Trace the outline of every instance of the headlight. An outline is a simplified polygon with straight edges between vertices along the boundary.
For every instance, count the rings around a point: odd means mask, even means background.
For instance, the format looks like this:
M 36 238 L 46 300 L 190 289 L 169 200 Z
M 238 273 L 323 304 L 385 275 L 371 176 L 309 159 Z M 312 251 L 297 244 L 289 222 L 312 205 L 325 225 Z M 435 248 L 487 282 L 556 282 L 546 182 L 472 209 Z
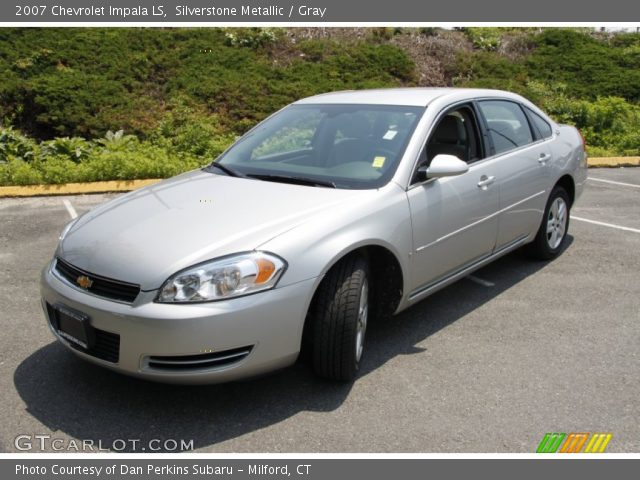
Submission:
M 62 241 L 73 226 L 77 221 L 79 217 L 77 217 L 69 222 L 63 229 L 59 236 L 59 241 Z
M 180 303 L 213 301 L 241 296 L 273 288 L 286 268 L 285 262 L 277 256 L 262 252 L 252 252 L 214 260 L 199 264 L 179 272 L 167 280 L 161 289 L 155 301 L 165 303 Z

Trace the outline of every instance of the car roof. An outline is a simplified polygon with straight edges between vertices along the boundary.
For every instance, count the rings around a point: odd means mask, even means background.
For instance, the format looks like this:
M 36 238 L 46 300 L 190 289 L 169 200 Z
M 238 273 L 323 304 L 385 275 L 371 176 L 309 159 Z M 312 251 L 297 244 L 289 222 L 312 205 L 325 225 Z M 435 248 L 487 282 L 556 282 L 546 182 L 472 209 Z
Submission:
M 426 106 L 437 98 L 451 96 L 459 100 L 483 97 L 500 97 L 514 99 L 520 99 L 520 97 L 512 93 L 499 90 L 464 88 L 442 88 L 438 87 L 426 88 L 390 88 L 362 90 L 355 90 L 332 92 L 305 98 L 294 103 L 299 104 L 369 104 L 415 106 Z

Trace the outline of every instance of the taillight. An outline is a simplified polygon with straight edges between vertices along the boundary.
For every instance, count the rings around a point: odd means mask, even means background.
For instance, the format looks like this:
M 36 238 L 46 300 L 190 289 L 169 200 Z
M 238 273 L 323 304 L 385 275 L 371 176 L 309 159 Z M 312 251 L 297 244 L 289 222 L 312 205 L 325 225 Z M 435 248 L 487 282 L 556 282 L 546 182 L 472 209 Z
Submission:
M 583 150 L 586 151 L 586 143 L 585 139 L 583 135 L 579 129 L 577 129 L 578 132 L 582 142 Z

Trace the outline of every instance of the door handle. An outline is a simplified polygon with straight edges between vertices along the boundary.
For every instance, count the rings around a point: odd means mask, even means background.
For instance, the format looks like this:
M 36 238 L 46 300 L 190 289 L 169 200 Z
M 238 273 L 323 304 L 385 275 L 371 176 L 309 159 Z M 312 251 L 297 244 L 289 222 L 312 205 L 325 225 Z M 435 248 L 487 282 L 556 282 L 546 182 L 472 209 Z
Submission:
M 484 190 L 486 190 L 488 186 L 492 184 L 495 180 L 495 176 L 488 176 L 485 175 L 481 176 L 480 180 L 477 184 L 478 187 Z
M 541 153 L 539 156 L 538 161 L 540 164 L 545 165 L 547 161 L 551 158 L 551 155 L 548 153 Z

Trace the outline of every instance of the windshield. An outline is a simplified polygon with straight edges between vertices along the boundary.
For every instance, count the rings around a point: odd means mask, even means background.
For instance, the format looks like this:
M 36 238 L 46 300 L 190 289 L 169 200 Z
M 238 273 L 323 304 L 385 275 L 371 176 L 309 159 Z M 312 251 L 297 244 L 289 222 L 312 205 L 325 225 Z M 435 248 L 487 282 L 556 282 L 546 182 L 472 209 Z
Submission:
M 393 175 L 417 123 L 425 108 L 419 107 L 347 104 L 331 105 L 304 105 L 291 105 L 269 118 L 245 135 L 216 161 L 230 172 L 245 176 L 266 180 L 355 189 L 377 188 L 387 183 Z

